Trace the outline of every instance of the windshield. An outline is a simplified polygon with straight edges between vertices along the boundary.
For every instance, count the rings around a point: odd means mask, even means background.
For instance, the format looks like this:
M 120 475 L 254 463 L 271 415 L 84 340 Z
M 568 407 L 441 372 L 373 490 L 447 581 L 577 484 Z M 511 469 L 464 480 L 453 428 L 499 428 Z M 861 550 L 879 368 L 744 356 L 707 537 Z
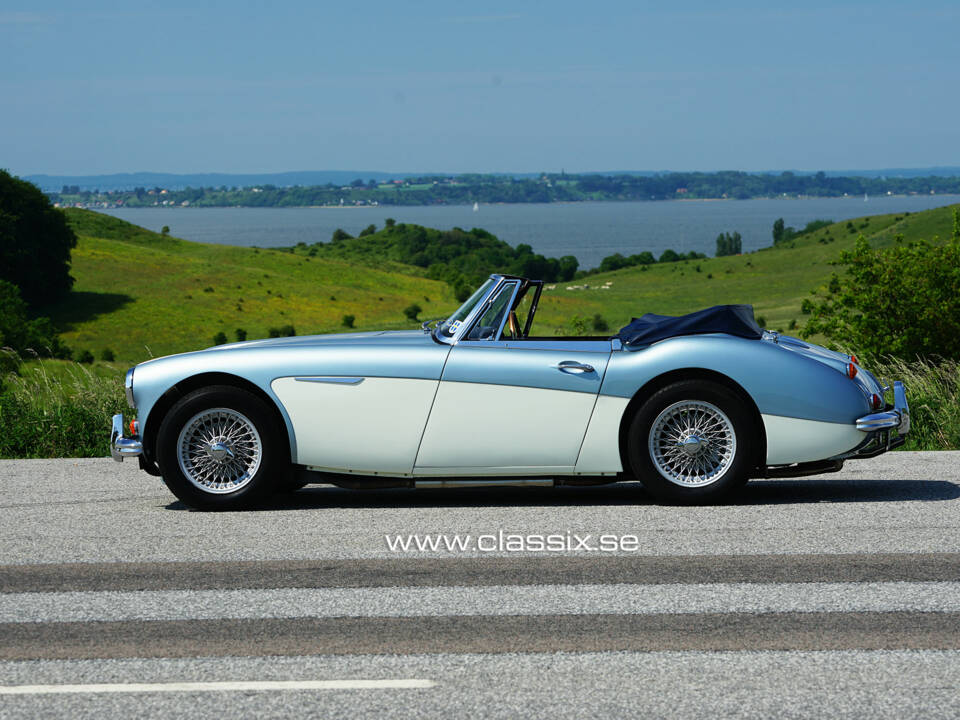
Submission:
M 438 326 L 437 330 L 438 336 L 449 338 L 454 336 L 461 325 L 468 316 L 475 306 L 484 296 L 491 287 L 496 282 L 493 278 L 489 278 L 455 312 Z

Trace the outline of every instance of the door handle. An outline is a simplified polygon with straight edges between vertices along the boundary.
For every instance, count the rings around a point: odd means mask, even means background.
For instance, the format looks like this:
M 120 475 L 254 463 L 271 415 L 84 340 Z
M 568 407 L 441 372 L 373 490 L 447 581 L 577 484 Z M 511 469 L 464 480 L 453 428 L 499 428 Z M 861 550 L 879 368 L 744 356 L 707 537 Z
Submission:
M 561 361 L 555 368 L 562 372 L 570 374 L 585 374 L 594 372 L 594 369 L 591 365 L 568 360 L 566 361 Z

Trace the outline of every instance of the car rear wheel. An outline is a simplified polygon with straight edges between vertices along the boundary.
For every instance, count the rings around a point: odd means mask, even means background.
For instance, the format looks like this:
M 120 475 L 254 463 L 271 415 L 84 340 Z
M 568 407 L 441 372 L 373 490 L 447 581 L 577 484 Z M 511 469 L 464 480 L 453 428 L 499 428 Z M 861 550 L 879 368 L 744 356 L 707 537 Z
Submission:
M 631 422 L 628 438 L 628 454 L 632 470 L 648 491 L 660 500 L 691 504 L 714 502 L 746 483 L 753 468 L 757 445 L 756 423 L 744 402 L 735 392 L 720 384 L 701 380 L 685 380 L 662 388 L 643 404 Z
M 165 484 L 181 501 L 194 508 L 208 510 L 233 510 L 248 507 L 281 486 L 286 479 L 288 466 L 283 451 L 283 440 L 275 419 L 264 402 L 249 392 L 228 386 L 214 386 L 197 390 L 180 399 L 167 414 L 160 427 L 157 443 L 158 464 Z

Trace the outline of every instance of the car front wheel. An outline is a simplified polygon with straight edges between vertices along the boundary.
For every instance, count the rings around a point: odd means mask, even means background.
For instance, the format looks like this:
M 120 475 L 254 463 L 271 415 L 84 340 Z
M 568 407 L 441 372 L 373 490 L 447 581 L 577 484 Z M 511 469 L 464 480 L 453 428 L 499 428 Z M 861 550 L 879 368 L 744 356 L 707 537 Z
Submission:
M 674 383 L 661 389 L 645 402 L 631 422 L 628 439 L 628 453 L 633 472 L 651 494 L 663 501 L 691 504 L 714 502 L 747 482 L 755 463 L 757 440 L 756 422 L 737 393 L 719 384 L 700 380 L 687 380 Z
M 282 485 L 287 475 L 281 435 L 276 421 L 263 401 L 249 392 L 227 386 L 215 386 L 197 390 L 181 398 L 169 411 L 161 424 L 157 441 L 158 464 L 165 484 L 185 505 L 204 510 L 234 510 L 248 507 Z

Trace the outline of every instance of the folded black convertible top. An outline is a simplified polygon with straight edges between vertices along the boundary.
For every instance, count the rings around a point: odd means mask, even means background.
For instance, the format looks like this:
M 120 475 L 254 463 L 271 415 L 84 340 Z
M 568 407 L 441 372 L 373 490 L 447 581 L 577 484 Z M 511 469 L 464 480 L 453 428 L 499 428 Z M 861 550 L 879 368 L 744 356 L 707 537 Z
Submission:
M 671 337 L 686 335 L 714 333 L 724 333 L 750 339 L 761 339 L 763 332 L 755 321 L 752 305 L 741 304 L 737 305 L 719 305 L 678 317 L 648 313 L 639 318 L 633 318 L 629 324 L 620 330 L 617 336 L 625 346 L 643 346 Z

